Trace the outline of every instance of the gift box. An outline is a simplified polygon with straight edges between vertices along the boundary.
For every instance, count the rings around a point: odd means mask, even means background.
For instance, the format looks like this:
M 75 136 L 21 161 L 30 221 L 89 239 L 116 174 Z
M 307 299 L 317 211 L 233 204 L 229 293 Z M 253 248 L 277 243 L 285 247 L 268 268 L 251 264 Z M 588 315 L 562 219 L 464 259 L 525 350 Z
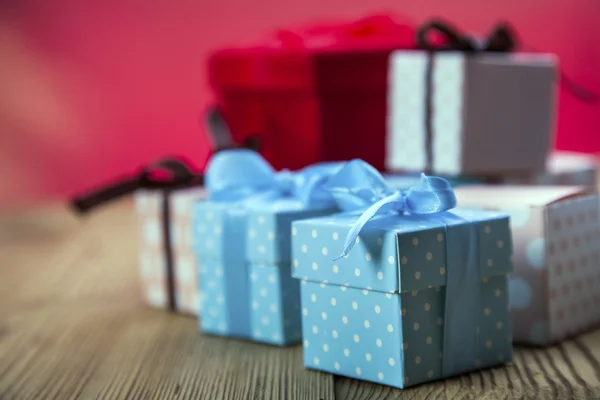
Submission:
M 385 147 L 388 56 L 393 49 L 415 49 L 414 31 L 409 22 L 397 22 L 386 16 L 376 16 L 350 22 L 344 21 L 278 32 L 260 43 L 218 50 L 209 58 L 208 67 L 210 83 L 237 142 L 241 143 L 252 136 L 257 136 L 261 143 L 261 153 L 277 169 L 286 168 L 297 169 L 319 161 L 346 160 L 359 156 L 381 169 L 384 167 Z
M 171 191 L 159 190 L 138 190 L 135 195 L 135 207 L 138 215 L 140 234 L 140 266 L 142 295 L 145 302 L 152 307 L 172 310 L 179 313 L 199 315 L 201 305 L 198 297 L 196 257 L 193 250 L 190 235 L 192 218 L 193 204 L 205 198 L 206 192 L 201 188 L 188 188 Z
M 550 345 L 584 331 L 600 323 L 600 310 L 594 306 L 599 300 L 600 275 L 599 254 L 600 224 L 598 215 L 599 205 L 598 195 L 590 189 L 579 187 L 543 187 L 511 186 L 501 187 L 474 186 L 455 189 L 457 198 L 463 204 L 504 211 L 510 215 L 515 251 L 515 269 L 510 281 L 510 297 L 512 308 L 514 342 L 535 345 Z
M 556 99 L 557 59 L 551 54 L 511 54 L 511 47 L 485 48 L 474 46 L 460 51 L 415 52 L 397 51 L 391 55 L 389 74 L 389 98 L 387 168 L 394 170 L 420 171 L 427 170 L 443 175 L 495 176 L 513 172 L 526 172 L 543 171 L 554 134 Z M 493 42 L 494 37 L 490 37 L 487 42 Z
M 546 170 L 542 173 L 520 176 L 509 176 L 504 179 L 502 183 L 511 184 L 555 185 L 568 185 L 597 186 L 597 159 L 594 155 L 582 153 L 562 151 L 555 151 L 550 154 L 547 163 Z
M 291 224 L 294 220 L 328 214 L 336 211 L 335 204 L 328 196 L 320 196 L 318 191 L 331 166 L 313 166 L 296 173 L 285 172 L 277 174 L 255 153 L 240 150 L 222 152 L 212 158 L 207 171 L 207 188 L 210 194 L 210 200 L 196 203 L 194 207 L 193 228 L 194 247 L 198 254 L 200 285 L 202 294 L 203 314 L 199 327 L 204 333 L 242 338 L 277 345 L 296 344 L 301 340 L 299 283 L 291 277 L 290 234 Z M 227 171 L 228 180 L 219 175 L 221 171 Z
M 338 204 L 347 212 L 294 222 L 292 230 L 293 276 L 302 280 L 301 290 L 304 361 L 306 367 L 401 388 L 511 361 L 512 344 L 507 275 L 512 269 L 512 251 L 508 215 L 479 210 L 451 209 L 456 203 L 449 185 L 440 190 L 437 182 L 428 177 L 405 193 L 398 192 L 376 177 L 376 170 L 362 175 L 363 164 L 352 162 L 339 173 L 349 179 L 335 182 L 340 176 L 331 177 L 330 184 L 337 186 Z M 397 212 L 389 215 L 390 207 Z M 422 214 L 426 210 L 432 214 Z

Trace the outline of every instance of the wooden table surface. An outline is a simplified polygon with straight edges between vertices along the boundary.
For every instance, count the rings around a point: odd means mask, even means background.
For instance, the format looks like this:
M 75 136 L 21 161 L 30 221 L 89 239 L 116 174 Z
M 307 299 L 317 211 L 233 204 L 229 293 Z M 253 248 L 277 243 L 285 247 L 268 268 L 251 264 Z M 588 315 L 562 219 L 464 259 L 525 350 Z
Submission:
M 131 202 L 123 201 L 79 221 L 62 206 L 50 207 L 0 217 L 0 399 L 242 399 L 307 399 L 456 399 L 477 398 L 500 399 L 541 399 L 600 398 L 600 331 L 590 333 L 547 350 L 518 348 L 512 365 L 404 390 L 399 390 L 303 369 L 301 347 L 281 348 L 201 335 L 193 318 L 147 309 L 141 304 L 138 293 L 136 221 Z

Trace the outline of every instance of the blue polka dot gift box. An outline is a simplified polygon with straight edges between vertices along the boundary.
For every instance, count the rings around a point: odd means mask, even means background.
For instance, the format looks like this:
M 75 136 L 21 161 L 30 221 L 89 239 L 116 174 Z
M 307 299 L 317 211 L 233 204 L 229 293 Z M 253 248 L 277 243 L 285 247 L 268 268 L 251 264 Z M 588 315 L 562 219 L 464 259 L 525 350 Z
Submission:
M 455 194 L 461 203 L 498 210 L 510 215 L 514 246 L 515 270 L 510 279 L 509 288 L 513 325 L 514 342 L 540 346 L 551 345 L 600 325 L 600 308 L 596 307 L 600 300 L 600 236 L 599 199 L 596 189 L 574 186 L 511 186 L 491 187 L 483 185 L 457 189 Z
M 456 200 L 453 191 L 445 179 L 422 176 L 420 183 L 404 192 L 391 188 L 376 170 L 361 160 L 354 160 L 345 165 L 326 185 L 343 211 L 339 214 L 293 222 L 292 231 L 293 276 L 301 280 L 301 294 L 304 362 L 306 367 L 349 377 L 402 388 L 508 362 L 512 357 L 511 325 L 507 291 L 508 285 L 507 274 L 512 271 L 512 248 L 508 216 L 496 212 L 455 208 Z
M 294 220 L 330 214 L 338 210 L 335 201 L 322 187 L 329 176 L 340 168 L 340 164 L 317 164 L 296 172 L 284 171 L 277 173 L 257 153 L 247 150 L 230 150 L 217 153 L 210 161 L 205 175 L 209 200 L 195 204 L 193 222 L 193 243 L 198 256 L 200 289 L 203 315 L 199 323 L 201 331 L 205 333 L 246 339 L 277 345 L 287 345 L 301 342 L 301 328 L 299 282 L 291 277 L 291 225 Z

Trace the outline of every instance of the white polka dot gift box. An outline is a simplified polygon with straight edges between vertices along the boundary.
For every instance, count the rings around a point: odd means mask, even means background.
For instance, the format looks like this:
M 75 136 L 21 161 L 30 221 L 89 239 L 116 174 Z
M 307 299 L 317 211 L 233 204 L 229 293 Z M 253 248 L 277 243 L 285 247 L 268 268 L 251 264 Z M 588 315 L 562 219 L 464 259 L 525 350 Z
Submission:
M 515 54 L 507 52 L 474 52 L 445 51 L 441 52 L 397 51 L 390 56 L 388 106 L 388 129 L 386 165 L 390 170 L 422 171 L 428 169 L 437 174 L 452 176 L 460 175 L 467 176 L 496 175 L 510 172 L 543 171 L 554 133 L 556 101 L 557 58 L 549 54 Z
M 512 358 L 511 326 L 507 292 L 507 273 L 512 270 L 512 250 L 508 216 L 496 212 L 456 209 L 456 200 L 448 183 L 441 178 L 423 177 L 420 183 L 405 192 L 398 191 L 389 186 L 374 169 L 358 159 L 348 164 L 327 183 L 344 213 L 294 222 L 292 230 L 293 276 L 301 280 L 302 317 L 304 361 L 306 367 L 401 388 L 507 362 Z
M 190 232 L 191 228 L 193 203 L 206 197 L 206 192 L 200 188 L 190 188 L 188 189 L 179 189 L 170 193 L 168 203 L 165 203 L 165 192 L 157 190 L 138 190 L 135 194 L 135 203 L 140 225 L 140 258 L 141 288 L 144 301 L 149 305 L 156 308 L 168 309 L 185 314 L 196 315 L 200 313 L 196 271 L 196 258 L 193 251 Z M 169 255 L 166 248 L 167 233 L 170 237 Z M 165 222 L 169 224 L 168 231 L 164 227 Z M 167 214 L 169 222 L 164 221 Z M 171 263 L 166 259 L 171 256 Z
M 301 341 L 299 282 L 291 277 L 290 232 L 293 220 L 329 214 L 337 210 L 331 196 L 321 189 L 326 177 L 339 168 L 334 164 L 317 164 L 295 173 L 284 171 L 277 174 L 257 153 L 245 150 L 229 150 L 217 154 L 210 160 L 206 174 L 206 184 L 210 200 L 195 204 L 193 227 L 194 248 L 198 251 L 203 310 L 200 327 L 203 333 L 242 338 L 278 345 L 296 344 Z
M 510 281 L 510 299 L 512 307 L 514 342 L 537 345 L 547 345 L 555 343 L 600 324 L 600 309 L 596 306 L 600 300 L 600 242 L 599 199 L 597 194 L 590 189 L 579 187 L 538 187 L 516 186 L 496 187 L 475 186 L 467 188 L 457 188 L 456 194 L 460 202 L 503 211 L 510 215 L 515 249 L 515 270 Z

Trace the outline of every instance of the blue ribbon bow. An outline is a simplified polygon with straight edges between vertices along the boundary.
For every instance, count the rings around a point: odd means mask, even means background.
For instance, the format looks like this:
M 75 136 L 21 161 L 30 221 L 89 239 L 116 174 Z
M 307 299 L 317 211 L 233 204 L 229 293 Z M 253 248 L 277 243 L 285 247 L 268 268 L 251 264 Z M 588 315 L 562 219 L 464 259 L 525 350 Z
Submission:
M 220 151 L 210 159 L 205 176 L 206 187 L 211 201 L 220 202 L 236 202 L 246 200 L 286 198 L 295 198 L 301 201 L 305 207 L 334 204 L 334 200 L 324 186 L 330 176 L 337 172 L 341 167 L 342 163 L 322 163 L 313 165 L 296 172 L 285 170 L 277 172 L 256 152 L 244 149 L 235 149 Z
M 360 232 L 368 221 L 378 215 L 388 213 L 409 213 L 415 215 L 423 215 L 439 213 L 456 207 L 456 198 L 450 185 L 444 178 L 422 175 L 419 183 L 406 191 L 399 191 L 389 186 L 379 172 L 373 167 L 364 161 L 357 159 L 347 163 L 340 171 L 329 179 L 325 187 L 343 211 L 361 213 L 349 232 L 344 243 L 344 249 L 338 259 L 347 255 L 353 247 Z

